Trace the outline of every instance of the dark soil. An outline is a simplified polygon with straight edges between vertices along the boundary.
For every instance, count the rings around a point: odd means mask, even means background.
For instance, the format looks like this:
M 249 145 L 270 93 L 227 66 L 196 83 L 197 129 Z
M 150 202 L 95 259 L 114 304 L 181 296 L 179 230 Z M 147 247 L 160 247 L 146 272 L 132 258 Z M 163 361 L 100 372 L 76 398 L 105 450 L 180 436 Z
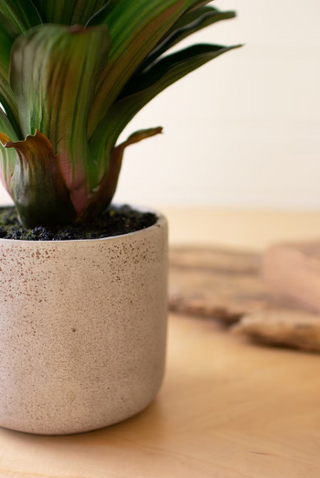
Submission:
M 45 227 L 37 227 L 33 229 L 26 229 L 19 223 L 16 211 L 14 207 L 8 207 L 0 208 L 0 238 L 4 239 L 38 241 L 54 241 L 67 240 L 90 239 L 97 239 L 126 234 L 144 229 L 155 224 L 157 220 L 157 216 L 152 213 L 143 213 L 126 206 L 119 207 L 111 206 L 98 217 L 89 222 L 77 225 L 65 226 L 58 226 L 53 228 Z

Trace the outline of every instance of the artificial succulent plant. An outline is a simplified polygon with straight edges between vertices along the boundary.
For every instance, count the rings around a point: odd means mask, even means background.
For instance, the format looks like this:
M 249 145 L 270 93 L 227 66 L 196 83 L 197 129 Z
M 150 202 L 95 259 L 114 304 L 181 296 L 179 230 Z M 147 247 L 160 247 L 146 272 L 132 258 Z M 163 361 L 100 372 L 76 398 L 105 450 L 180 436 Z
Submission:
M 153 128 L 136 132 L 120 145 L 116 145 L 122 131 L 136 114 L 151 100 L 163 90 L 190 72 L 236 46 L 227 47 L 218 45 L 199 44 L 168 55 L 166 51 L 194 32 L 221 20 L 233 18 L 236 14 L 231 11 L 220 11 L 201 0 L 0 0 L 0 104 L 0 135 L 1 179 L 16 205 L 20 220 L 25 227 L 62 225 L 88 220 L 110 205 L 116 189 L 125 148 L 131 144 L 160 133 L 162 128 Z

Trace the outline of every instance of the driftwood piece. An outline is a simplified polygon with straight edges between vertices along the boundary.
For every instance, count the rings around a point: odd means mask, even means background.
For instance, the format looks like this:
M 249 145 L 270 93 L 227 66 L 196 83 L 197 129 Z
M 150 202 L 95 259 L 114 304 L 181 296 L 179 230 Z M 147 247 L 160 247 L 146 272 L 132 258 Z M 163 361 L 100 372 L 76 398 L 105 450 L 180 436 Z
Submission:
M 172 311 L 218 319 L 229 325 L 239 321 L 245 315 L 254 313 L 268 307 L 278 308 L 291 306 L 291 302 L 269 291 L 267 287 L 260 278 L 260 272 L 262 260 L 261 255 L 242 252 L 234 252 L 216 249 L 199 249 L 195 248 L 187 249 L 182 248 L 173 250 L 170 255 L 170 271 L 169 304 Z
M 283 345 L 305 350 L 320 351 L 320 316 L 314 314 L 298 305 L 292 300 L 274 292 L 261 278 L 261 269 L 263 258 L 260 254 L 213 249 L 193 248 L 180 248 L 171 251 L 170 259 L 169 306 L 172 311 L 219 320 L 228 326 L 233 326 L 234 333 L 241 334 L 274 345 Z
M 270 247 L 266 254 L 263 262 L 262 273 L 264 280 L 284 295 L 292 298 L 304 305 L 311 308 L 315 311 L 320 312 L 320 241 L 317 242 L 303 243 L 281 244 Z
M 320 352 L 320 316 L 298 309 L 296 310 L 266 310 L 251 316 L 244 317 L 239 323 L 232 328 L 233 333 L 246 336 L 263 343 L 302 349 L 306 351 Z

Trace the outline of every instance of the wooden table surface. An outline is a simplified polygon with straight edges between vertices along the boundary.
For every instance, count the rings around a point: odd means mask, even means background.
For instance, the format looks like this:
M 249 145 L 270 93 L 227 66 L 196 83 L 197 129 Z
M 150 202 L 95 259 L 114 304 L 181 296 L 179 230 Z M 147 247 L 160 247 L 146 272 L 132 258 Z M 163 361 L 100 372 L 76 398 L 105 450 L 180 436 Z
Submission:
M 55 478 L 59 477 L 80 478 L 292 478 L 320 478 L 320 356 L 285 350 L 265 348 L 247 343 L 227 334 L 212 322 L 179 316 L 170 316 L 167 371 L 163 387 L 156 401 L 143 413 L 121 424 L 95 432 L 69 437 L 41 437 L 0 429 L 0 477 L 17 478 Z M 274 231 L 275 217 L 270 222 L 270 230 L 262 219 L 265 235 L 257 230 L 257 218 L 252 216 L 252 240 L 243 236 L 239 242 L 240 246 L 256 247 L 283 233 L 286 214 L 282 213 L 281 227 Z M 295 220 L 288 214 L 287 239 L 295 238 L 309 226 L 310 236 L 320 235 L 320 228 L 314 224 L 316 213 L 302 217 L 300 212 Z M 180 242 L 178 229 L 175 224 L 172 242 Z M 219 244 L 224 241 L 220 231 L 211 240 Z M 237 219 L 233 217 L 233 224 L 226 225 L 224 230 L 236 228 Z M 207 211 L 207 220 L 214 220 L 216 212 Z M 169 215 L 174 222 L 176 211 L 169 211 Z M 190 212 L 188 221 L 193 220 Z

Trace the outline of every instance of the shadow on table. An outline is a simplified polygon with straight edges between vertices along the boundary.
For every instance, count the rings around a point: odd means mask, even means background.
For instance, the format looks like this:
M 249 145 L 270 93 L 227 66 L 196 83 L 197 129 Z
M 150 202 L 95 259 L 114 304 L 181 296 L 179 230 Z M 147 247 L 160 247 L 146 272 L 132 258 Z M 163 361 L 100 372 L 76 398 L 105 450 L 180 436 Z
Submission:
M 150 430 L 150 423 L 152 423 L 153 434 L 158 432 L 160 436 L 162 427 L 163 429 L 164 419 L 161 409 L 161 399 L 157 398 L 152 404 L 148 406 L 145 410 L 134 416 L 117 424 L 104 428 L 89 432 L 70 435 L 57 435 L 53 436 L 32 434 L 10 430 L 0 427 L 0 436 L 7 441 L 14 440 L 15 444 L 22 443 L 36 444 L 38 447 L 50 445 L 57 445 L 66 446 L 70 443 L 74 444 L 78 443 L 82 445 L 97 440 L 100 442 L 107 441 L 123 434 L 128 435 L 135 434 L 138 429 L 140 438 Z

